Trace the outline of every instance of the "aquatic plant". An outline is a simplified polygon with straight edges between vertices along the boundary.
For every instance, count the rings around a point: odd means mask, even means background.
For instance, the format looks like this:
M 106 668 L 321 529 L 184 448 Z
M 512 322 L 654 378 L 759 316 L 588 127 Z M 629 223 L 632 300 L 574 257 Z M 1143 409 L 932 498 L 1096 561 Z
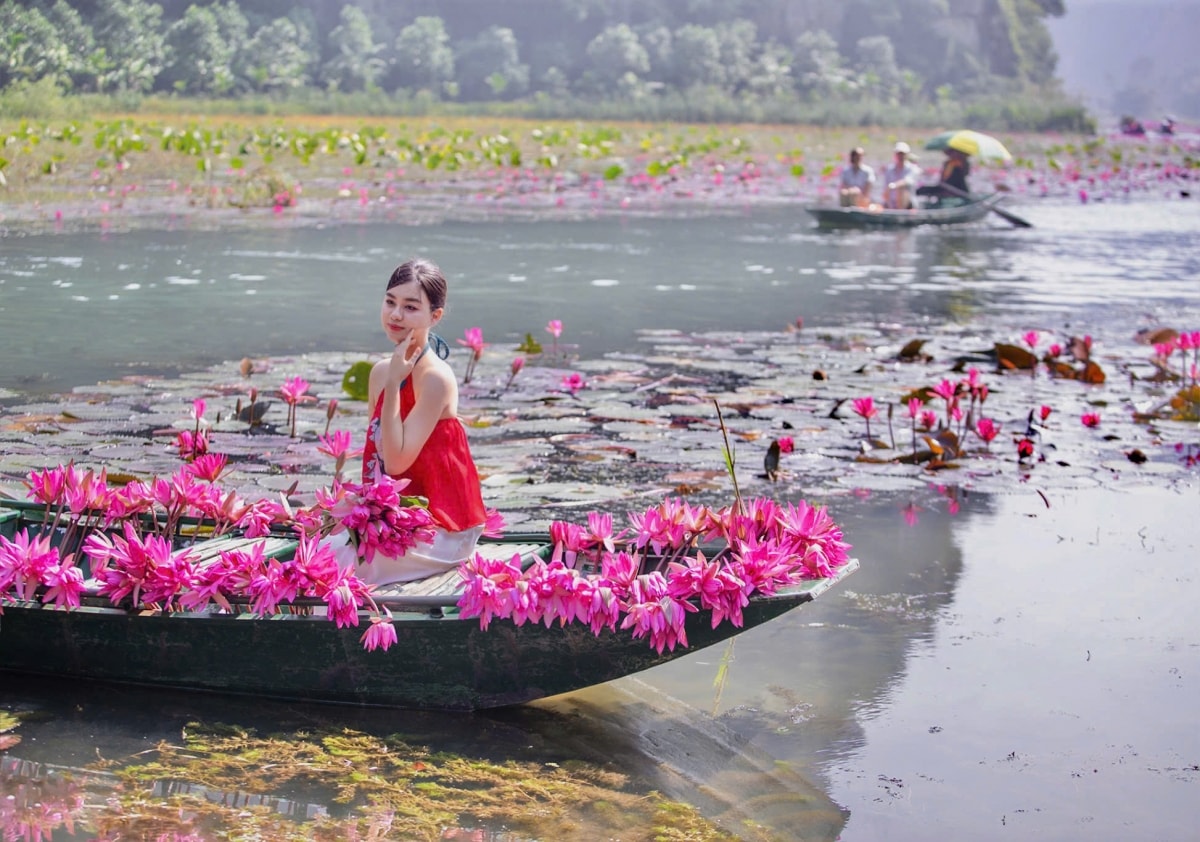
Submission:
M 853 411 L 858 415 L 864 419 L 866 426 L 866 440 L 871 441 L 870 424 L 870 419 L 878 415 L 878 410 L 872 397 L 867 396 L 853 399 L 852 404 Z
M 477 365 L 482 356 L 483 350 L 486 346 L 483 340 L 483 332 L 481 327 L 471 327 L 464 330 L 464 338 L 455 340 L 461 345 L 465 346 L 472 352 L 468 360 L 463 379 L 464 384 L 470 383 Z
M 310 384 L 301 377 L 297 376 L 286 380 L 280 387 L 280 394 L 288 405 L 288 413 L 289 435 L 294 439 L 296 432 L 296 408 L 301 401 L 316 400 L 306 395 Z
M 558 340 L 563 331 L 563 323 L 557 319 L 551 319 L 546 326 L 546 331 L 550 333 L 553 339 L 552 352 L 557 354 L 558 348 Z

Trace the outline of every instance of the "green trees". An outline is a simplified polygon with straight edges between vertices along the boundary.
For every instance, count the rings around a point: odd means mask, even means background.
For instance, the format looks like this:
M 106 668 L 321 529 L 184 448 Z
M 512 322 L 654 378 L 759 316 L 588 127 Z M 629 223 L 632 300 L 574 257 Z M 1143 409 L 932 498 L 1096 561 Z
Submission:
M 48 79 L 64 91 L 221 97 L 255 94 L 284 97 L 303 88 L 342 93 L 374 91 L 408 102 L 413 96 L 467 102 L 528 99 L 542 106 L 555 100 L 565 109 L 600 101 L 617 113 L 624 103 L 672 103 L 672 108 L 705 105 L 705 114 L 763 113 L 762 106 L 872 102 L 887 105 L 947 103 L 965 97 L 1053 86 L 1056 57 L 1043 20 L 1064 11 L 1063 0 L 779 0 L 693 0 L 686 4 L 661 1 L 533 0 L 518 4 L 479 4 L 478 0 L 362 0 L 350 3 L 321 0 L 131 0 L 0 0 L 0 86 Z
M 279 93 L 300 88 L 309 82 L 309 68 L 315 57 L 312 48 L 312 37 L 307 28 L 285 17 L 276 19 L 258 29 L 250 40 L 247 50 L 249 59 L 246 68 L 249 83 L 254 90 L 269 93 Z
M 197 94 L 225 94 L 235 86 L 235 76 L 233 67 L 238 41 L 226 37 L 217 15 L 211 7 L 188 6 L 183 18 L 168 26 L 165 39 L 168 50 L 167 64 L 159 81 L 164 82 L 180 93 Z
M 162 6 L 143 0 L 99 0 L 92 27 L 99 53 L 93 66 L 95 89 L 101 92 L 122 92 L 143 93 L 149 91 L 165 67 L 167 55 L 166 37 L 162 24 Z
M 389 87 L 432 92 L 435 96 L 452 95 L 455 76 L 455 59 L 442 18 L 422 15 L 402 29 L 395 43 L 392 83 Z
M 380 55 L 384 47 L 374 43 L 371 24 L 362 10 L 355 6 L 344 6 L 340 13 L 340 24 L 330 32 L 328 40 L 331 55 L 321 68 L 321 77 L 329 88 L 346 91 L 370 90 L 375 87 L 385 67 L 385 62 Z
M 582 88 L 586 93 L 603 95 L 616 92 L 626 96 L 634 94 L 639 89 L 639 84 L 650 69 L 649 55 L 636 33 L 629 25 L 622 23 L 606 28 L 588 43 L 586 50 L 589 65 L 580 82 Z
M 66 75 L 69 56 L 67 46 L 62 42 L 53 26 L 37 8 L 26 8 L 11 0 L 5 0 L 0 6 L 0 87 L 18 81 L 34 81 L 46 77 L 61 77 Z
M 459 43 L 456 50 L 457 77 L 459 81 L 459 91 L 462 98 L 469 101 L 486 101 L 490 99 L 511 99 L 528 92 L 530 81 L 529 65 L 520 62 L 518 42 L 512 30 L 506 27 L 492 26 L 472 38 Z

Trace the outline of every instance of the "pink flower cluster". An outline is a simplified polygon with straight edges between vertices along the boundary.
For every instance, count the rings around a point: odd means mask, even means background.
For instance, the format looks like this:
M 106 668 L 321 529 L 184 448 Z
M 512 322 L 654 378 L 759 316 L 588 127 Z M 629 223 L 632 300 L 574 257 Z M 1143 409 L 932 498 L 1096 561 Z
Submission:
M 433 518 L 420 499 L 402 496 L 401 492 L 409 483 L 408 479 L 396 480 L 382 474 L 374 483 L 362 484 L 335 481 L 329 490 L 318 490 L 314 512 L 325 513 L 325 531 L 331 535 L 347 531 L 359 558 L 370 564 L 377 554 L 389 557 L 400 557 L 418 542 L 431 543 L 435 535 Z
M 292 518 L 281 505 L 268 499 L 249 501 L 234 492 L 224 490 L 214 483 L 226 466 L 225 455 L 206 454 L 183 466 L 168 478 L 156 477 L 146 482 L 134 480 L 117 487 L 109 486 L 105 472 L 79 471 L 71 464 L 29 473 L 26 482 L 29 498 L 45 507 L 44 528 L 61 528 L 69 532 L 86 532 L 95 527 L 113 528 L 123 521 L 135 521 L 140 531 L 154 532 L 170 540 L 177 538 L 188 520 L 205 520 L 215 537 L 237 529 L 252 538 L 266 535 L 274 528 L 287 525 Z
M 199 478 L 215 478 L 224 467 L 224 457 L 205 456 L 180 469 L 173 477 L 131 482 L 120 488 L 109 488 L 104 473 L 80 472 L 70 465 L 28 474 L 29 497 L 44 507 L 43 523 L 18 531 L 12 540 L 0 535 L 0 600 L 36 600 L 67 609 L 78 607 L 84 594 L 108 598 L 113 604 L 160 610 L 234 611 L 233 601 L 245 602 L 258 616 L 277 613 L 281 605 L 303 598 L 323 600 L 329 618 L 340 627 L 359 625 L 359 609 L 367 606 L 375 613 L 361 639 L 366 649 L 387 648 L 398 639 L 389 613 L 375 604 L 366 585 L 350 569 L 339 565 L 330 545 L 321 540 L 327 533 L 349 529 L 362 557 L 368 561 L 378 552 L 401 554 L 417 540 L 432 540 L 432 520 L 427 510 L 399 494 L 404 484 L 387 479 L 367 487 L 336 483 L 313 508 L 290 511 L 268 500 L 248 502 Z M 292 559 L 267 558 L 261 541 L 246 549 L 222 550 L 213 558 L 201 558 L 193 545 L 179 546 L 183 518 L 198 518 L 211 528 L 207 536 L 235 530 L 250 538 L 282 531 L 297 534 L 298 544 Z M 86 583 L 78 562 L 86 557 L 94 580 Z
M 591 514 L 587 527 L 557 522 L 550 526 L 554 549 L 551 561 L 536 560 L 523 571 L 519 555 L 505 561 L 479 556 L 463 565 L 464 591 L 458 604 L 464 618 L 477 617 L 485 630 L 494 619 L 510 619 L 514 624 L 585 622 L 597 636 L 604 630 L 628 629 L 636 639 L 646 637 L 657 651 L 687 645 L 686 616 L 703 609 L 710 612 L 712 628 L 727 620 L 740 628 L 743 610 L 753 593 L 768 594 L 805 579 L 829 577 L 847 561 L 849 546 L 825 509 L 804 503 L 781 505 L 767 499 L 756 499 L 739 508 L 716 510 L 669 499 L 630 518 L 630 526 L 614 535 L 610 516 Z

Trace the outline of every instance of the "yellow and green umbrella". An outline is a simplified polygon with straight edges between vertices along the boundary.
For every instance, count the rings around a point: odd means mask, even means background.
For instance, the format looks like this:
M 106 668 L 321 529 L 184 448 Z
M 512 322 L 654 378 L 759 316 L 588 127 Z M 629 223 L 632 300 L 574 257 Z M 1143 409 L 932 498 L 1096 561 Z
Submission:
M 925 145 L 925 149 L 936 150 L 954 149 L 981 159 L 1006 163 L 1012 161 L 1012 156 L 1002 142 L 989 135 L 971 130 L 956 130 L 942 133 L 929 140 Z

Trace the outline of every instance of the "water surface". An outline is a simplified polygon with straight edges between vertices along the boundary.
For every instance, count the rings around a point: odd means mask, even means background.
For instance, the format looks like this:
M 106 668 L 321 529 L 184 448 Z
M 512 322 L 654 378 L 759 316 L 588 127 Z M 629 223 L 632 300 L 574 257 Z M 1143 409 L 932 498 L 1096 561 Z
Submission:
M 764 210 L 719 219 L 611 218 L 574 222 L 451 223 L 427 228 L 376 224 L 213 232 L 146 232 L 39 236 L 0 240 L 0 329 L 10 362 L 0 380 L 0 388 L 54 392 L 123 374 L 184 370 L 225 360 L 313 351 L 378 348 L 377 302 L 394 265 L 416 254 L 440 262 L 452 283 L 443 334 L 452 340 L 469 326 L 481 326 L 488 341 L 548 340 L 545 323 L 557 318 L 565 324 L 564 338 L 588 357 L 629 346 L 642 329 L 743 330 L 779 329 L 802 317 L 806 326 L 942 323 L 1008 313 L 1046 320 L 1066 310 L 1078 319 L 1101 318 L 1114 307 L 1150 319 L 1193 305 L 1200 258 L 1192 240 L 1200 225 L 1200 206 L 1191 202 L 1020 208 L 1037 228 L 1018 231 L 1001 222 L 973 228 L 895 232 L 819 232 L 801 211 Z

